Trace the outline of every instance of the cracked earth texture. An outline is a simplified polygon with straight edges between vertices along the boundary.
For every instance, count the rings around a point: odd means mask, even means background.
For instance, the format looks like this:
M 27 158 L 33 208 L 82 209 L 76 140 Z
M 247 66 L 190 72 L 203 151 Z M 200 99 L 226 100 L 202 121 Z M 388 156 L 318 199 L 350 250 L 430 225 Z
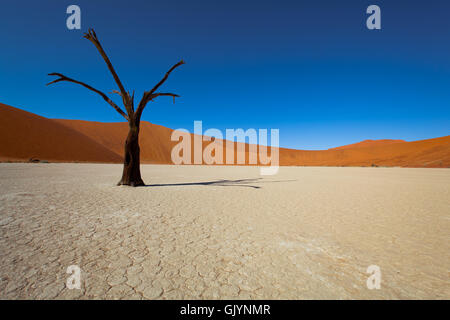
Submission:
M 2 164 L 0 170 L 0 298 L 5 299 L 352 299 L 390 299 L 413 298 L 450 299 L 450 240 L 450 169 L 348 168 L 282 167 L 277 175 L 261 177 L 256 167 L 142 165 L 142 176 L 148 186 L 137 188 L 115 186 L 121 175 L 121 165 L 85 164 Z M 381 290 L 369 290 L 366 285 L 368 265 L 380 266 L 382 274 Z M 81 267 L 81 289 L 66 289 L 67 269 L 71 264 Z

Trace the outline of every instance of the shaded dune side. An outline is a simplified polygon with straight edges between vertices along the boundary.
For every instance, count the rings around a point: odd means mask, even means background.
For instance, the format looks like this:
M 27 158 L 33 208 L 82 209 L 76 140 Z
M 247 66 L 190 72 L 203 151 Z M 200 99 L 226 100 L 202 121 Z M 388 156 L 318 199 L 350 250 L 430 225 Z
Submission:
M 280 165 L 287 166 L 369 166 L 373 165 L 382 166 L 425 167 L 450 167 L 450 136 L 438 138 L 411 142 L 406 142 L 402 140 L 394 140 L 366 141 L 355 146 L 343 146 L 342 148 L 316 151 L 308 151 L 279 148 Z M 141 148 L 141 163 L 151 163 L 172 164 L 171 151 L 178 141 L 171 141 L 172 129 L 142 121 L 141 126 L 140 142 Z M 82 133 L 118 154 L 123 154 L 123 147 L 128 131 L 127 123 L 105 123 L 74 120 L 56 120 L 59 122 Z M 258 152 L 258 146 L 244 144 L 245 154 L 245 164 L 249 164 L 252 146 Z M 226 163 L 226 155 L 229 150 L 226 140 L 222 140 L 223 163 Z M 194 135 L 190 133 L 191 139 L 191 163 L 194 163 Z M 237 164 L 237 147 L 243 143 L 233 143 L 234 157 L 233 163 Z M 203 150 L 212 142 L 203 142 L 202 148 Z M 268 157 L 271 153 L 271 148 L 268 148 Z M 257 164 L 261 164 L 258 157 Z M 203 160 L 200 164 L 205 164 Z
M 128 123 L 108 123 L 74 120 L 47 119 L 19 109 L 0 104 L 0 160 L 27 160 L 32 157 L 52 161 L 75 162 L 106 162 L 121 163 L 123 158 L 124 144 L 128 131 Z M 431 167 L 450 167 L 450 136 L 411 142 L 406 142 L 402 140 L 368 140 L 358 143 L 327 150 L 309 151 L 279 148 L 280 165 L 287 166 L 372 166 Z M 142 121 L 140 137 L 141 163 L 172 164 L 171 151 L 178 141 L 171 141 L 172 129 Z M 239 143 L 234 143 L 232 147 L 234 151 L 234 163 L 240 164 L 237 160 L 237 147 L 243 145 L 245 150 L 245 164 L 249 164 L 250 156 L 254 153 L 249 150 L 254 148 L 258 152 L 259 146 Z M 194 163 L 194 135 L 190 133 L 191 149 L 190 163 Z M 218 140 L 223 142 L 223 164 L 229 150 L 226 141 Z M 203 142 L 203 150 L 212 142 Z M 251 164 L 261 164 L 258 158 L 256 163 Z M 271 147 L 267 153 L 271 155 Z M 200 164 L 206 164 L 203 160 Z
M 171 154 L 173 147 L 179 143 L 179 141 L 172 141 L 171 137 L 174 130 L 158 125 L 153 124 L 146 121 L 141 121 L 140 133 L 139 137 L 140 143 L 141 162 L 149 164 L 153 163 L 158 164 L 172 164 Z M 108 149 L 118 154 L 122 155 L 124 151 L 124 145 L 128 132 L 128 123 L 107 123 L 76 120 L 55 119 L 55 121 L 67 127 L 82 133 L 88 137 L 98 142 Z M 234 151 L 234 159 L 233 163 L 237 163 L 237 151 L 238 145 L 245 148 L 245 158 L 244 163 L 249 165 L 249 145 L 241 143 L 234 143 L 233 147 Z M 194 148 L 196 135 L 190 133 L 190 162 L 194 165 Z M 227 148 L 226 141 L 222 140 L 217 141 L 222 141 L 223 147 L 223 163 L 226 164 L 226 156 Z M 204 141 L 202 144 L 202 150 L 204 150 L 211 142 Z M 206 164 L 203 160 L 200 164 Z
M 120 156 L 121 162 L 124 151 L 124 145 L 128 132 L 128 125 L 126 122 L 120 123 L 107 123 L 78 120 L 73 120 L 55 119 L 55 121 L 67 127 L 77 131 L 92 139 Z M 172 142 L 170 138 L 173 130 L 168 128 L 150 123 L 142 120 L 140 130 L 140 146 L 141 162 L 144 163 L 166 164 L 171 163 L 171 153 L 172 147 L 178 142 Z
M 52 120 L 15 108 L 0 103 L 0 159 L 7 160 L 28 160 L 32 158 L 42 159 L 51 161 L 84 162 L 117 162 L 121 160 L 120 156 L 106 148 L 97 142 L 79 132 L 75 131 Z

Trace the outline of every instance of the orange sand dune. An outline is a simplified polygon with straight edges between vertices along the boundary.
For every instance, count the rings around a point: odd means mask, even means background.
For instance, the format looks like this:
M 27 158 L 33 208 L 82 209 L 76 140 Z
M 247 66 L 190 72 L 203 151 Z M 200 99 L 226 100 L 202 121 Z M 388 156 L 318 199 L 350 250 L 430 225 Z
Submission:
M 335 150 L 312 151 L 308 151 L 284 149 L 280 149 L 280 165 L 287 165 L 324 166 L 390 166 L 411 167 L 450 168 L 450 136 L 446 136 L 438 138 L 409 142 L 392 143 L 392 144 L 361 148 L 360 147 Z
M 361 148 L 372 147 L 397 143 L 403 143 L 407 141 L 403 140 L 399 140 L 385 139 L 382 139 L 378 140 L 365 140 L 360 142 L 329 149 L 327 150 L 340 150 L 344 149 Z
M 122 123 L 106 123 L 75 120 L 64 120 L 58 119 L 53 121 L 79 132 L 102 145 L 122 158 L 124 150 L 124 145 L 128 132 L 128 124 L 124 122 Z M 170 140 L 173 130 L 168 128 L 150 123 L 142 120 L 141 125 L 140 138 L 141 162 L 146 163 L 167 164 L 171 163 L 171 147 L 177 143 Z
M 52 161 L 103 162 L 120 162 L 122 157 L 93 140 L 78 132 L 49 119 L 15 108 L 0 103 L 0 160 L 28 160 L 31 158 L 43 159 Z
M 107 123 L 73 120 L 47 119 L 19 109 L 0 104 L 0 160 L 26 161 L 32 157 L 49 161 L 72 162 L 110 162 L 121 163 L 123 150 L 128 128 L 127 123 Z M 406 142 L 402 140 L 366 140 L 359 143 L 321 151 L 308 151 L 280 148 L 280 164 L 287 166 L 297 165 L 304 166 L 372 166 L 433 167 L 450 167 L 450 136 L 438 138 L 411 142 Z M 169 138 L 174 130 L 144 121 L 141 124 L 140 142 L 142 163 L 171 164 L 171 150 L 176 143 Z M 246 144 L 246 160 L 249 156 L 249 146 Z M 202 148 L 207 147 L 205 141 Z M 224 144 L 224 155 L 226 149 Z

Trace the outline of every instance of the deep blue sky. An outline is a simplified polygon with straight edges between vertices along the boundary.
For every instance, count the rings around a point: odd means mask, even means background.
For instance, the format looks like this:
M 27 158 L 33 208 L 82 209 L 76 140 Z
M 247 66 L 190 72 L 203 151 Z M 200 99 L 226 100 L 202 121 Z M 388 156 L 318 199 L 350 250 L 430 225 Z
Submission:
M 0 4 L 0 101 L 46 117 L 113 122 L 124 120 L 96 94 L 72 83 L 60 83 L 46 88 L 49 72 L 60 72 L 107 92 L 117 88 L 94 46 L 81 35 L 89 27 L 93 27 L 127 89 L 135 89 L 138 98 L 158 81 L 171 65 L 182 58 L 188 63 L 175 71 L 160 91 L 178 92 L 182 97 L 173 106 L 171 98 L 161 98 L 147 107 L 142 119 L 172 128 L 185 128 L 192 130 L 194 120 L 202 120 L 205 128 L 280 128 L 280 146 L 302 149 L 324 149 L 368 139 L 389 138 L 415 140 L 448 135 L 450 126 L 450 1 L 372 0 L 245 1 L 217 0 L 164 1 L 62 0 L 28 1 L 6 0 Z M 366 27 L 366 7 L 371 4 L 380 5 L 382 13 L 382 30 L 369 31 Z M 66 29 L 66 7 L 71 4 L 80 5 L 82 12 L 82 31 Z

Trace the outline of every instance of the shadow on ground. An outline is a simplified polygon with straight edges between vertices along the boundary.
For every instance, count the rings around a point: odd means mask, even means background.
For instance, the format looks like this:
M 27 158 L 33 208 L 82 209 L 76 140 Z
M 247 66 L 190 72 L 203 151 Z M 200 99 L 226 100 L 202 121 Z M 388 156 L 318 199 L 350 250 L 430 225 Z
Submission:
M 173 183 L 167 184 L 149 184 L 144 187 L 157 187 L 180 186 L 233 186 L 246 187 L 258 189 L 262 187 L 253 184 L 264 183 L 287 182 L 298 181 L 296 180 L 282 180 L 276 181 L 266 180 L 262 180 L 262 178 L 258 178 L 256 179 L 250 179 L 228 180 L 219 180 L 200 182 Z

